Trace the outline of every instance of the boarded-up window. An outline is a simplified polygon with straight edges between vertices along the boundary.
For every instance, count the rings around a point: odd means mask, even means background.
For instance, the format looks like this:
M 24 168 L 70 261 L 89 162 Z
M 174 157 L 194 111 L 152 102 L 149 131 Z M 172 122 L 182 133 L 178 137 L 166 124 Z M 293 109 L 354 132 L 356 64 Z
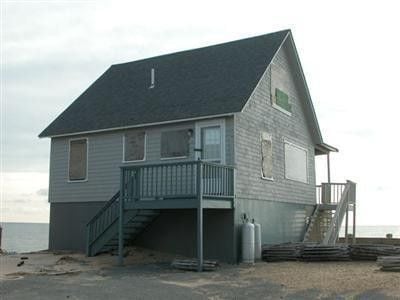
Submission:
M 144 160 L 145 156 L 145 132 L 143 131 L 135 131 L 131 132 L 125 133 L 124 140 L 124 161 L 128 162 L 131 161 L 139 161 Z
M 286 142 L 284 143 L 285 153 L 285 177 L 288 179 L 294 180 L 306 183 L 308 182 L 307 154 L 307 150 L 299 146 L 295 145 L 291 143 Z
M 69 163 L 69 180 L 72 181 L 86 180 L 87 176 L 87 139 L 81 139 L 77 140 L 70 140 Z
M 189 149 L 190 137 L 187 129 L 182 129 L 184 130 L 169 131 L 161 133 L 161 158 L 166 158 L 187 157 L 189 154 Z
M 261 154 L 262 164 L 261 168 L 262 172 L 262 177 L 268 179 L 272 179 L 273 177 L 272 171 L 273 171 L 272 150 L 272 139 L 271 135 L 265 132 L 261 132 Z

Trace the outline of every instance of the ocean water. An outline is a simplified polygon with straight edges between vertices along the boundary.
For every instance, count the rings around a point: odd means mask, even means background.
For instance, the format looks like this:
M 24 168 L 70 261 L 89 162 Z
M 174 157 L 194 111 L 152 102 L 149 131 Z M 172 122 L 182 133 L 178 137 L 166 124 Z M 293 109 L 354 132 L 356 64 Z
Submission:
M 49 224 L 45 223 L 1 223 L 2 228 L 2 237 L 1 246 L 2 250 L 9 252 L 15 252 L 20 253 L 33 251 L 44 250 L 48 249 Z
M 49 224 L 41 223 L 0 223 L 3 229 L 2 238 L 2 243 L 1 245 L 2 249 L 8 252 L 15 252 L 19 253 L 42 250 L 48 249 L 48 244 Z M 363 226 L 359 225 L 356 229 L 356 236 L 361 237 L 385 237 L 387 233 L 392 233 L 394 238 L 400 238 L 400 226 Z M 341 229 L 340 236 L 344 236 L 344 228 Z M 348 232 L 352 233 L 352 228 L 350 227 Z
M 357 225 L 356 228 L 356 237 L 365 237 L 382 238 L 386 237 L 386 234 L 391 233 L 393 236 L 393 238 L 400 238 L 400 225 L 396 226 L 371 226 Z M 339 234 L 340 237 L 344 237 L 345 233 L 345 230 L 343 225 Z M 353 230 L 351 226 L 349 226 L 348 233 L 352 234 L 352 230 Z

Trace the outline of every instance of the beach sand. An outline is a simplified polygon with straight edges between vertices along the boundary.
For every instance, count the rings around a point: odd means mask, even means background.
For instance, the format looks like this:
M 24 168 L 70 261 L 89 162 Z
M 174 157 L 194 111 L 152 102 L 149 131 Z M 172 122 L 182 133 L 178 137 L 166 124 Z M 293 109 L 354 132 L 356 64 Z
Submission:
M 115 279 L 115 284 L 128 288 L 142 289 L 143 297 L 164 298 L 163 289 L 168 288 L 173 293 L 179 291 L 178 295 L 184 295 L 182 299 L 189 296 L 211 299 L 228 299 L 232 296 L 240 298 L 250 295 L 257 298 L 312 299 L 317 298 L 354 297 L 358 295 L 381 299 L 400 299 L 400 273 L 380 271 L 375 262 L 315 262 L 311 263 L 299 262 L 279 262 L 273 263 L 259 262 L 253 265 L 230 265 L 224 264 L 214 272 L 197 273 L 171 269 L 170 263 L 176 256 L 139 248 L 131 248 L 125 260 L 125 268 L 116 267 L 117 257 L 107 254 L 89 258 L 82 254 L 65 252 L 55 253 L 45 251 L 26 254 L 4 255 L 0 256 L 0 283 L 6 290 L 5 299 L 25 299 L 30 297 L 29 286 L 33 279 L 40 298 L 46 299 L 39 291 L 42 282 L 47 294 L 48 282 L 54 282 L 55 293 L 61 293 L 58 284 L 67 282 L 75 287 L 82 286 L 82 282 L 89 281 L 95 292 L 99 292 L 99 300 L 107 288 L 98 278 L 107 278 L 110 283 Z M 84 294 L 89 292 L 86 286 L 85 289 L 74 288 L 73 292 Z M 27 257 L 22 266 L 18 267 L 22 257 Z M 123 293 L 124 288 L 119 288 L 117 292 Z M 64 292 L 71 292 L 66 287 Z

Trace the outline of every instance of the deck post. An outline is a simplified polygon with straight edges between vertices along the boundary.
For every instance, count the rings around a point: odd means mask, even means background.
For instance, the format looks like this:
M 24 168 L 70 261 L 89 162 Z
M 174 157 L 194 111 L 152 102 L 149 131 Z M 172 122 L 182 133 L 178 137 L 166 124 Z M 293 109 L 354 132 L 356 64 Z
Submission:
M 123 266 L 123 257 L 124 237 L 123 227 L 124 219 L 123 221 L 124 211 L 124 200 L 125 196 L 124 185 L 124 175 L 123 173 L 124 171 L 121 167 L 120 180 L 120 190 L 119 209 L 118 230 L 118 264 L 119 266 Z
M 197 248 L 198 266 L 197 268 L 198 272 L 202 272 L 203 266 L 203 209 L 202 205 L 203 185 L 203 166 L 201 161 L 199 161 L 197 165 L 197 197 L 198 201 L 197 214 Z
M 349 218 L 348 213 L 349 215 L 349 209 L 348 204 L 347 204 L 345 216 L 345 243 L 348 244 L 348 224 Z
M 354 202 L 353 207 L 353 229 L 352 244 L 355 244 L 356 242 L 356 235 L 355 237 L 356 233 L 356 205 Z
M 330 152 L 328 152 L 327 155 L 327 180 L 330 185 L 331 182 L 331 178 L 330 163 Z

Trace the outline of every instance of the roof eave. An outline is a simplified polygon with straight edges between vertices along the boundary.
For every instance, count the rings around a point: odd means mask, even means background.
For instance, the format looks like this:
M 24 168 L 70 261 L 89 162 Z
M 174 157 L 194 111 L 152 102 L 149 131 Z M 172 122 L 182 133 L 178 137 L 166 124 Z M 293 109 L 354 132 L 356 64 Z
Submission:
M 316 155 L 322 155 L 327 154 L 331 152 L 339 152 L 339 149 L 335 147 L 325 143 L 315 144 Z
M 164 121 L 150 123 L 146 123 L 134 125 L 116 127 L 94 130 L 90 130 L 77 132 L 73 132 L 54 135 L 48 134 L 49 135 L 43 134 L 46 130 L 45 130 L 37 137 L 42 138 L 54 138 L 71 136 L 84 135 L 98 133 L 114 131 L 129 129 L 147 127 L 177 123 L 187 122 L 192 121 L 208 119 L 226 117 L 233 116 L 236 112 L 230 112 L 222 114 L 204 116 L 189 118 Z

